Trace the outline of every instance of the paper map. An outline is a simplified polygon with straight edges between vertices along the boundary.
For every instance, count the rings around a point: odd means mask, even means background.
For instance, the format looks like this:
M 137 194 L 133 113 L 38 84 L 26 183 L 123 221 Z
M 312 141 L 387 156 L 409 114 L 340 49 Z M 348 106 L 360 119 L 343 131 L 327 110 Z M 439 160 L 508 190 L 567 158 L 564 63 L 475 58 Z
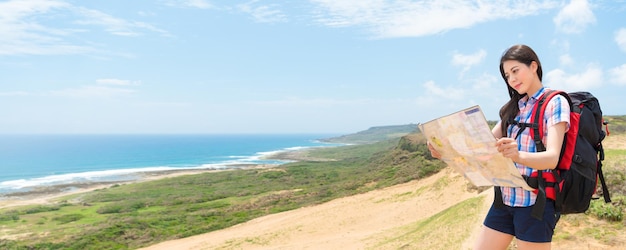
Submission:
M 442 155 L 441 159 L 467 178 L 470 182 L 477 186 L 494 186 L 521 187 L 527 190 L 533 190 L 522 177 L 511 159 L 505 157 L 500 154 L 495 146 L 496 140 L 491 131 L 484 115 L 479 106 L 474 106 L 467 109 L 418 125 L 419 129 L 438 152 Z

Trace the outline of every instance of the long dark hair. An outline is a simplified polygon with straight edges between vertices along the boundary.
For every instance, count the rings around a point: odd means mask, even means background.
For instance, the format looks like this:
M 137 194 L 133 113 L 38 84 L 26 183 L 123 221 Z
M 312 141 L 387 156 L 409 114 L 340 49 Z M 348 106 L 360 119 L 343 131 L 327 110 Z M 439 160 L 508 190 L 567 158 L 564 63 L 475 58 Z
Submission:
M 542 69 L 541 64 L 537 55 L 528 45 L 519 45 L 514 45 L 504 52 L 500 60 L 500 71 L 508 90 L 511 99 L 501 107 L 499 114 L 501 121 L 501 129 L 503 137 L 507 136 L 507 129 L 511 122 L 519 112 L 519 108 L 518 103 L 520 99 L 527 95 L 525 94 L 521 95 L 509 85 L 504 71 L 503 64 L 505 61 L 514 60 L 529 66 L 534 61 L 538 64 L 537 72 L 540 82 L 542 79 Z

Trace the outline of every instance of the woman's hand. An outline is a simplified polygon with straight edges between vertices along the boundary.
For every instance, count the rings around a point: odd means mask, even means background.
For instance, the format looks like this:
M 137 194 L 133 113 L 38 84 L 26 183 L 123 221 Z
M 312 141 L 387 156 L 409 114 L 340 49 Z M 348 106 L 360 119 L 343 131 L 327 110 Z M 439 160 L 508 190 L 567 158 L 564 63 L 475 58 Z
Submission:
M 515 162 L 519 162 L 520 154 L 518 147 L 517 141 L 516 140 L 512 138 L 505 137 L 497 140 L 496 145 L 497 148 L 500 153 L 504 156 L 511 159 Z
M 432 146 L 430 142 L 427 142 L 428 148 L 430 152 L 432 157 L 439 159 L 441 159 L 441 154 Z

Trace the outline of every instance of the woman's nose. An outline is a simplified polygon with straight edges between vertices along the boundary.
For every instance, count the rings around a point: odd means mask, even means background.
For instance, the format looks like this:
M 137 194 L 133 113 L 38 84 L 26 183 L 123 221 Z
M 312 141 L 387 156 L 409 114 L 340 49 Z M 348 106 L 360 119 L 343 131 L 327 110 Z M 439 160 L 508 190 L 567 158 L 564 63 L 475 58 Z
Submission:
M 510 83 L 511 83 L 517 80 L 516 77 L 512 76 L 509 76 L 507 82 Z

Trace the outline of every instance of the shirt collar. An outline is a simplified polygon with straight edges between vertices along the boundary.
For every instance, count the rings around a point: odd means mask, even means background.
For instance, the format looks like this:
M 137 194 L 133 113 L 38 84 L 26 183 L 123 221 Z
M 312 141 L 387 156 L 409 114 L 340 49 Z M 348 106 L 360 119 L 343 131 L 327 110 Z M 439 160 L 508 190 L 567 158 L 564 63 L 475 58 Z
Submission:
M 531 97 L 530 96 L 530 101 L 528 95 L 525 96 L 519 100 L 518 105 L 520 108 L 525 107 L 527 103 L 531 103 L 532 104 L 537 102 L 542 96 L 545 92 L 545 87 L 541 87 L 540 90 Z

